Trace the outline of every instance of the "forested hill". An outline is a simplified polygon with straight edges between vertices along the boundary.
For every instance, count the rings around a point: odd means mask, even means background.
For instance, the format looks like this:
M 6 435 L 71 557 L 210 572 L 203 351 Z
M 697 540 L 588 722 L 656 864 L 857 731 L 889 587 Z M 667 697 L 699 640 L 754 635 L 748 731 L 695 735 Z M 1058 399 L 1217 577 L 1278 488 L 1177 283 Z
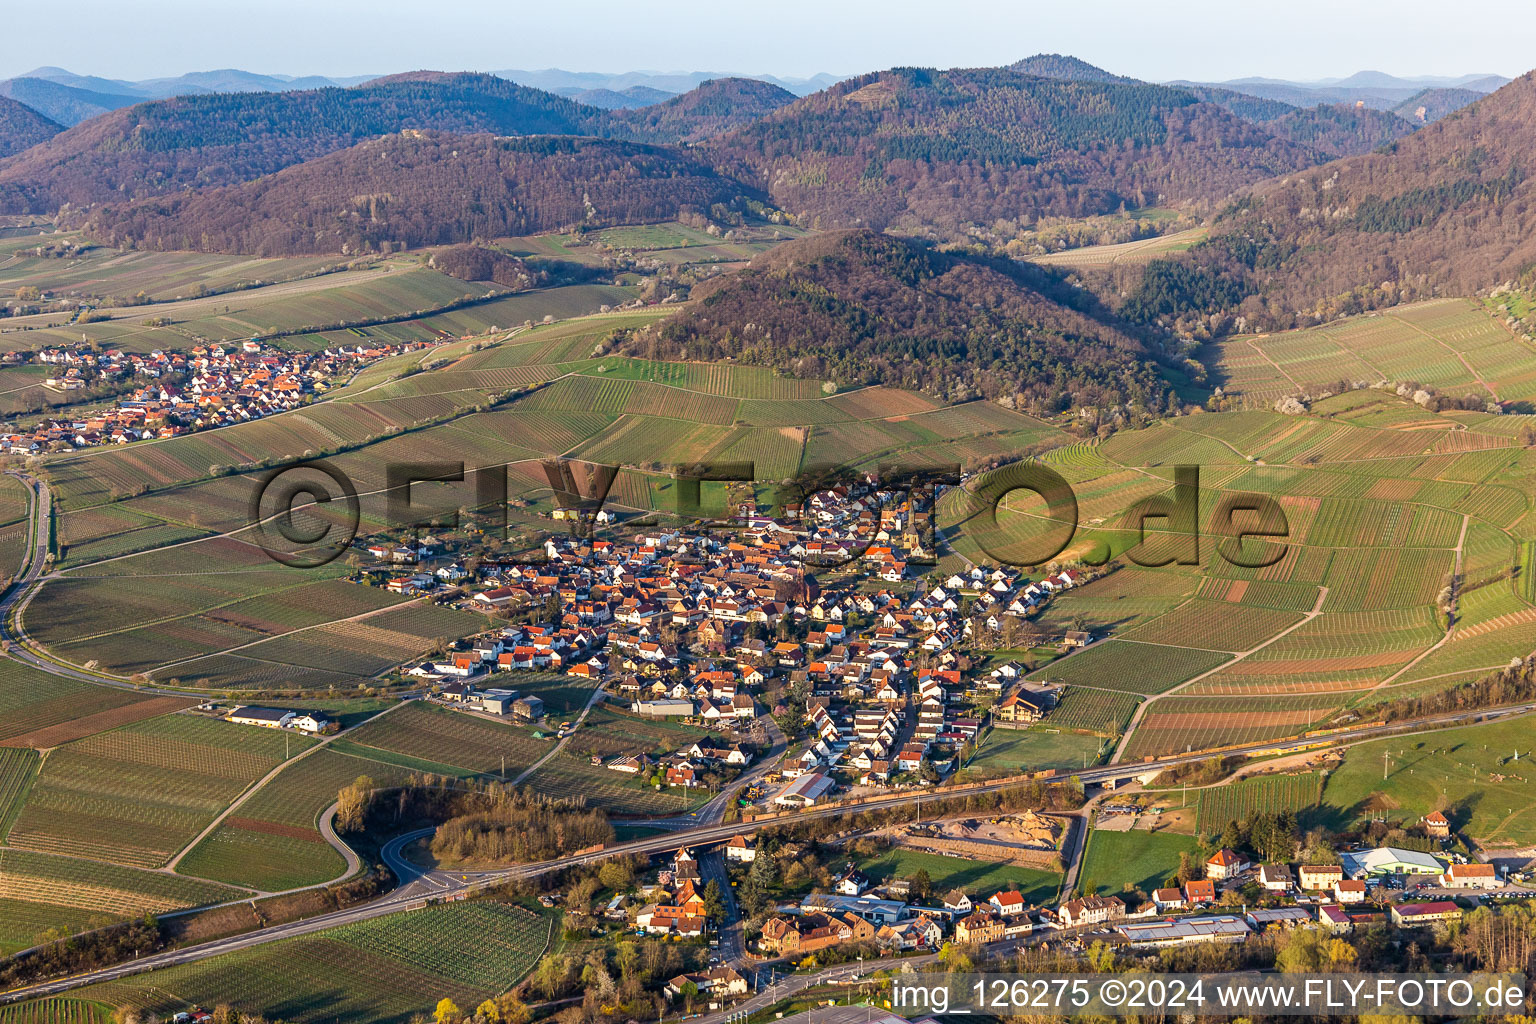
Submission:
M 78 206 L 247 181 L 377 136 L 412 128 L 501 135 L 556 134 L 599 134 L 605 112 L 489 75 L 421 72 L 377 80 L 364 86 L 271 93 L 208 94 L 173 98 L 114 111 L 71 128 L 46 144 L 0 162 L 0 212 L 48 212 L 68 203 Z
M 1137 83 L 1136 79 L 1112 73 L 1074 56 L 1042 53 L 1020 60 L 1009 66 L 1009 70 L 1034 76 L 1070 81 Z
M 1182 84 L 1180 88 L 1241 118 L 1253 122 L 1273 134 L 1330 156 L 1345 156 L 1365 153 L 1412 132 L 1421 122 L 1408 120 L 1390 111 L 1344 104 L 1325 104 L 1304 108 L 1214 86 Z
M 669 220 L 684 212 L 707 212 L 717 204 L 737 207 L 756 195 L 736 181 L 724 178 L 686 151 L 608 140 L 554 136 L 516 138 L 409 131 L 365 142 L 248 183 L 100 208 L 91 215 L 87 231 L 108 244 L 132 247 L 282 255 L 340 253 L 463 242 L 475 239 L 555 230 L 577 225 L 600 226 Z
M 1219 200 L 1237 188 L 1318 162 L 1312 150 L 1283 140 L 1181 90 L 1143 84 L 1061 81 L 1001 69 L 951 70 L 898 69 L 855 78 L 784 107 L 737 132 L 703 145 L 724 169 L 747 181 L 761 182 L 781 206 L 822 226 L 929 227 L 941 234 L 959 235 L 966 224 L 1045 215 L 1083 216 L 1178 199 Z
M 1133 303 L 1146 315 L 1190 317 L 1216 308 L 1242 312 L 1254 325 L 1279 326 L 1440 294 L 1465 294 L 1536 275 L 1536 138 L 1528 128 L 1536 119 L 1536 72 L 1375 152 L 1343 159 L 1262 185 L 1218 222 L 1213 238 L 1182 257 L 1153 262 Z
M 729 358 L 847 385 L 879 383 L 922 390 L 949 401 L 978 397 L 1000 399 L 1023 410 L 1051 414 L 1076 407 L 1161 409 L 1169 396 L 1142 343 L 1063 306 L 1029 285 L 1053 285 L 1035 268 L 980 262 L 865 229 L 830 233 L 780 245 L 742 271 L 696 290 L 696 299 L 674 317 L 628 336 L 620 347 L 638 356 L 712 361 Z
M 51 138 L 63 130 L 62 126 L 15 100 L 0 96 L 0 157 L 8 156 Z
M 693 90 L 657 104 L 637 109 L 619 110 L 611 112 L 609 134 L 635 141 L 671 143 L 696 141 L 732 131 L 795 100 L 795 95 L 771 83 L 748 79 L 726 78 L 706 81 Z
M 1415 125 L 1394 113 L 1365 107 L 1337 104 L 1293 110 L 1264 123 L 1264 127 L 1279 136 L 1334 156 L 1347 156 L 1367 153 L 1407 135 L 1415 129 Z

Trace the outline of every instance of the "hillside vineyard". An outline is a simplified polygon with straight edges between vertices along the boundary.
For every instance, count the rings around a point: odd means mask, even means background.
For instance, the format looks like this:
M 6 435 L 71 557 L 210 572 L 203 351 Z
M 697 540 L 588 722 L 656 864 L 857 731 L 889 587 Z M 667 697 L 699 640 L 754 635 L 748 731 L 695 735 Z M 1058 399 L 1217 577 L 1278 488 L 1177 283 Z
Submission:
M 1215 80 L 1173 40 L 1145 40 L 1190 77 L 1154 83 L 1055 52 L 1000 66 L 894 67 L 841 77 L 559 70 L 559 49 L 478 10 L 469 35 L 513 39 L 523 71 L 418 71 L 363 77 L 225 70 L 118 79 L 81 18 L 75 72 L 46 63 L 0 88 L 0 1024 L 426 1024 L 928 1021 L 939 1010 L 1002 1017 L 969 986 L 1059 976 L 1104 994 L 1138 981 L 1463 978 L 1532 974 L 1536 783 L 1526 765 L 1536 689 L 1536 259 L 1529 236 L 1533 78 L 1486 74 Z M 778 31 L 784 67 L 802 66 L 824 39 Z M 410 11 L 405 36 L 425 64 L 442 33 Z M 1524 990 L 1476 1011 L 1488 1021 L 1527 1020 Z M 361 19 L 348 30 L 382 66 L 394 51 Z M 1272 26 L 1262 43 L 1278 66 L 1307 66 Z M 600 61 L 606 24 L 572 29 Z M 447 67 L 482 63 L 462 36 Z

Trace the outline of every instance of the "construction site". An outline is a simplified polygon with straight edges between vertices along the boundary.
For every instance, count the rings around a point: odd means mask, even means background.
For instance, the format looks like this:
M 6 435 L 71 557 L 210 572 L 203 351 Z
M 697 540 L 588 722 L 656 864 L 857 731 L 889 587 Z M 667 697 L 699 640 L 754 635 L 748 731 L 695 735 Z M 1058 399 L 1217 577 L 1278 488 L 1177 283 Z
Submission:
M 1000 817 L 959 819 L 911 824 L 899 829 L 893 837 L 898 844 L 909 849 L 976 860 L 984 860 L 1046 870 L 1059 870 L 1061 846 L 1069 824 L 1066 819 L 1026 810 L 1019 813 Z

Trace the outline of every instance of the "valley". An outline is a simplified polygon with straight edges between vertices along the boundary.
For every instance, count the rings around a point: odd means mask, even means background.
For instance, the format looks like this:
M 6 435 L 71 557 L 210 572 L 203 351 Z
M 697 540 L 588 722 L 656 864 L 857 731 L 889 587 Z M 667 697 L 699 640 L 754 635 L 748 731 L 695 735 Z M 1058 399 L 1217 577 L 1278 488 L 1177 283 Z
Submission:
M 1521 927 L 1536 895 L 1522 738 L 1536 709 L 1536 293 L 1528 250 L 1524 123 L 1536 79 L 1140 81 L 1058 53 L 998 67 L 883 69 L 791 89 L 764 77 L 563 79 L 564 72 L 416 72 L 345 81 L 218 72 L 163 82 L 85 78 L 50 67 L 0 84 L 0 1021 L 568 1024 L 801 1017 L 858 971 L 873 1014 L 898 965 L 1033 972 L 1278 969 L 1325 930 L 1334 956 L 1385 975 L 1428 964 L 1517 971 L 1535 963 L 1515 939 L 1484 957 L 1463 936 Z

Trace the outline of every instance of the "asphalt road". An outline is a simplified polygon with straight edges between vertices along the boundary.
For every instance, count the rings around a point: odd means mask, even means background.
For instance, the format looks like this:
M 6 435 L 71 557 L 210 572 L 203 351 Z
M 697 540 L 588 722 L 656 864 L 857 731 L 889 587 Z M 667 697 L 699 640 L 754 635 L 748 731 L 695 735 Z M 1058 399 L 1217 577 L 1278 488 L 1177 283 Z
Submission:
M 505 879 L 536 877 L 620 855 L 671 853 L 682 847 L 723 843 L 736 834 L 753 834 L 760 828 L 790 821 L 807 821 L 849 813 L 850 806 L 835 804 L 809 807 L 790 818 L 747 823 L 702 825 L 613 845 L 605 849 L 501 870 L 466 874 L 438 871 L 425 872 L 402 857 L 399 850 L 423 831 L 395 838 L 384 849 L 385 862 L 403 879 L 401 887 L 376 901 L 301 921 L 280 924 L 255 932 L 171 951 L 127 963 L 0 994 L 0 1005 L 24 999 L 56 994 L 89 984 L 122 978 L 148 969 L 201 960 L 223 953 L 425 906 L 430 898 L 443 898 L 489 889 Z M 1334 746 L 1411 729 L 1527 715 L 1536 712 L 1536 702 L 1509 708 L 1462 712 L 1306 740 L 1251 745 L 1222 752 L 1229 755 L 1245 752 L 1285 752 L 1323 746 Z M 996 792 L 1017 786 L 1017 780 L 906 791 L 856 805 L 857 809 L 884 809 L 907 806 L 919 801 Z M 1100 783 L 1211 757 L 1208 752 L 1128 765 L 1112 765 L 1075 773 L 1084 784 Z
M 192 962 L 278 940 L 309 934 L 339 925 L 417 909 L 431 900 L 488 889 L 505 879 L 535 877 L 618 855 L 669 853 L 681 847 L 722 843 L 737 834 L 750 834 L 786 819 L 727 824 L 710 823 L 708 815 L 722 815 L 729 796 L 722 794 L 678 823 L 677 831 L 614 845 L 603 850 L 491 872 L 463 873 L 424 870 L 405 859 L 399 851 L 422 832 L 398 837 L 385 847 L 382 856 L 403 883 L 394 891 L 375 901 L 311 918 L 145 957 L 138 960 L 0 994 L 0 1004 L 64 992 L 88 984 L 119 979 L 159 967 Z M 32 547 L 25 571 L 0 601 L 0 637 L 11 642 L 9 655 L 55 675 L 111 685 L 110 681 L 38 658 L 16 641 L 26 638 L 12 633 L 8 616 L 19 605 L 24 605 L 44 567 L 47 553 L 51 503 L 49 490 L 23 474 L 11 474 L 26 482 L 32 493 Z M 1222 755 L 1281 754 L 1343 745 L 1410 730 L 1522 716 L 1536 711 L 1536 702 L 1488 711 L 1466 711 L 1307 739 L 1252 744 L 1221 751 Z M 894 808 L 949 797 L 991 793 L 1018 785 L 1015 780 L 905 791 L 855 805 L 859 810 Z M 1087 769 L 1071 775 L 1086 785 L 1116 782 L 1144 773 L 1210 758 L 1211 751 Z M 834 803 L 805 809 L 789 820 L 806 821 L 848 813 L 851 807 Z M 782 753 L 782 735 L 771 725 L 778 753 L 764 757 L 754 772 L 763 773 Z

